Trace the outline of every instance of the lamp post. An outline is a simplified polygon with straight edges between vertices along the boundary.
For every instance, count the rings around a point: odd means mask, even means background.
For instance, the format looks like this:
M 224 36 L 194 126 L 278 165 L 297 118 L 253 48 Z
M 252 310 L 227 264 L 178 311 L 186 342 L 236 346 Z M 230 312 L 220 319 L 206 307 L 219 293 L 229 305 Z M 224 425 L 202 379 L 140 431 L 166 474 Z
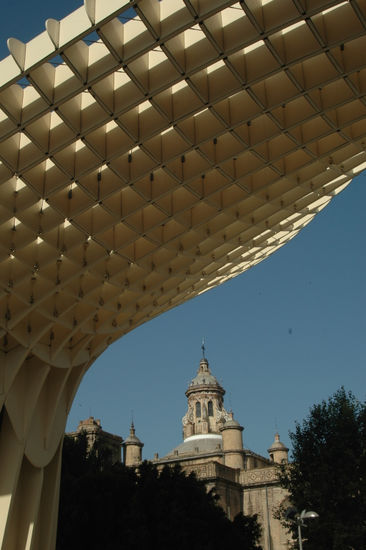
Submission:
M 313 519 L 319 517 L 319 516 L 316 512 L 312 511 L 306 511 L 304 508 L 300 514 L 296 515 L 295 520 L 297 524 L 298 528 L 299 550 L 303 550 L 302 542 L 302 538 L 301 527 L 306 525 L 305 524 L 304 520 L 307 519 Z

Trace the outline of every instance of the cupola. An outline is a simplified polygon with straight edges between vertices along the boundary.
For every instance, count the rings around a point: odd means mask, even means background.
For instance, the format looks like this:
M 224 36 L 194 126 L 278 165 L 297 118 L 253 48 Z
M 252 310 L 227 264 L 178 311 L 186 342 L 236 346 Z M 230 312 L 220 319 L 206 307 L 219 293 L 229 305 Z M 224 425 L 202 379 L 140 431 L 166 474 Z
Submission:
M 288 453 L 289 449 L 280 441 L 280 436 L 277 432 L 275 435 L 275 439 L 268 451 L 271 461 L 277 463 L 288 463 Z
M 204 354 L 204 346 L 203 349 L 203 356 L 200 361 L 196 376 L 191 381 L 185 393 L 188 399 L 188 411 L 182 420 L 183 424 L 183 438 L 186 439 L 192 436 L 210 434 L 219 434 L 219 429 L 222 423 L 228 420 L 228 415 L 223 406 L 223 398 L 225 391 L 214 375 L 211 372 L 208 361 Z
M 135 434 L 135 430 L 134 423 L 131 421 L 130 434 L 123 443 L 124 457 L 124 464 L 127 466 L 137 466 L 141 463 L 142 459 L 142 449 L 144 445 L 140 440 Z

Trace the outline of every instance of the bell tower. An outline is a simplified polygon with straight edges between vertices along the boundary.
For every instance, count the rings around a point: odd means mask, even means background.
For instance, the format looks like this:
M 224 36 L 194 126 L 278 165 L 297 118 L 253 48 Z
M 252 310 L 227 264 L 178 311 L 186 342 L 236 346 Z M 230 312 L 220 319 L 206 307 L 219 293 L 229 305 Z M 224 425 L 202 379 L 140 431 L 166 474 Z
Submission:
M 186 439 L 194 435 L 203 434 L 219 434 L 221 425 L 229 419 L 229 415 L 223 406 L 223 398 L 225 391 L 213 375 L 210 370 L 208 361 L 204 355 L 204 346 L 202 346 L 203 350 L 203 356 L 200 362 L 196 377 L 192 379 L 186 392 L 185 393 L 188 399 L 188 410 L 182 420 L 183 426 L 183 438 Z

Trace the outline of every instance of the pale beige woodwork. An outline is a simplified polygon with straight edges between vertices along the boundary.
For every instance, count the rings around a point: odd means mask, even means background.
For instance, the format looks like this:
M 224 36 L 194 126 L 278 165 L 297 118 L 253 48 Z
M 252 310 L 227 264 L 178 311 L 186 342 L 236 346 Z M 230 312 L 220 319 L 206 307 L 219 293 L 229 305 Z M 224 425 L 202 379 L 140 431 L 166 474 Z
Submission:
M 66 419 L 75 393 L 85 371 L 110 343 L 149 319 L 247 270 L 291 239 L 366 166 L 366 63 L 365 0 L 338 1 L 312 0 L 134 0 L 86 0 L 83 6 L 60 21 L 47 20 L 45 32 L 25 44 L 11 37 L 8 42 L 10 56 L 0 62 L 0 234 L 1 280 L 0 319 L 1 334 L 0 393 L 1 415 L 0 450 L 0 548 L 4 550 L 48 550 L 54 547 L 61 445 Z M 137 11 L 131 20 L 130 7 Z

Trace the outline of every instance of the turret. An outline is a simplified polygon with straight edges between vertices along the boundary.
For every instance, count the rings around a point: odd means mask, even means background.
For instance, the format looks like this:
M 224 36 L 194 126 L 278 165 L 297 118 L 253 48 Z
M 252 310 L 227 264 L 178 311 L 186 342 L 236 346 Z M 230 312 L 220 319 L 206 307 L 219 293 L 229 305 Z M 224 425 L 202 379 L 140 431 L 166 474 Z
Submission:
M 220 431 L 222 435 L 224 457 L 225 465 L 230 467 L 244 469 L 244 459 L 242 435 L 243 428 L 233 417 L 232 411 L 229 415 L 229 419 L 221 426 Z
M 272 462 L 277 463 L 288 463 L 288 448 L 280 441 L 280 437 L 278 433 L 276 433 L 274 442 L 268 450 L 269 455 Z
M 135 434 L 135 430 L 134 423 L 131 421 L 130 434 L 123 443 L 124 457 L 124 464 L 127 466 L 138 466 L 142 461 L 142 448 L 144 445 Z
M 220 425 L 227 417 L 227 413 L 223 407 L 223 398 L 225 391 L 210 370 L 208 360 L 203 356 L 200 362 L 196 377 L 192 379 L 186 392 L 188 400 L 188 410 L 186 414 L 183 418 L 183 437 L 186 439 L 194 435 L 205 434 L 218 434 Z

